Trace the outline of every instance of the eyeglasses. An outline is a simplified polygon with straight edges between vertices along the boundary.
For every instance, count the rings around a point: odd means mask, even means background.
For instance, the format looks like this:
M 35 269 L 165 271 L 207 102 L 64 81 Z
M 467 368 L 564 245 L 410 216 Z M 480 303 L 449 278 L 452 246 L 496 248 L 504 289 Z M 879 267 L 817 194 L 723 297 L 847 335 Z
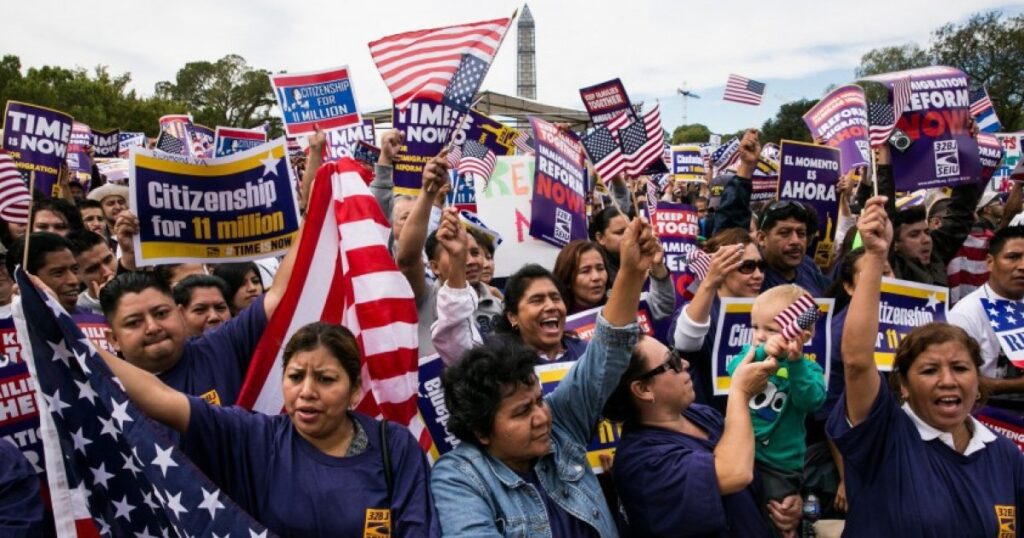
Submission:
M 759 228 L 764 228 L 766 222 L 770 214 L 781 212 L 789 208 L 796 208 L 801 216 L 806 215 L 806 208 L 799 202 L 788 200 L 779 200 L 781 201 L 776 201 L 769 205 L 764 211 L 761 218 Z
M 669 353 L 667 358 L 664 363 L 635 378 L 636 381 L 641 381 L 649 379 L 670 370 L 680 374 L 683 370 L 682 360 L 677 351 L 673 350 L 669 352 Z
M 765 260 L 745 260 L 735 269 L 740 273 L 746 275 L 752 274 L 756 269 L 764 273 L 767 266 Z

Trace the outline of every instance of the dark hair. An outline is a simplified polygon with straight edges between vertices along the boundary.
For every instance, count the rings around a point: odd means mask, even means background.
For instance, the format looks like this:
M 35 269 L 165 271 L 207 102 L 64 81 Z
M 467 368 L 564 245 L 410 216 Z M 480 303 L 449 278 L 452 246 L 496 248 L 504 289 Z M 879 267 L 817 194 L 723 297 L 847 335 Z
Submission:
M 238 290 L 245 284 L 245 277 L 248 272 L 252 271 L 260 281 L 262 287 L 263 285 L 261 274 L 258 266 L 253 262 L 241 262 L 237 263 L 228 263 L 217 265 L 213 271 L 213 275 L 222 278 L 227 285 L 229 293 L 226 297 L 233 314 L 237 313 L 233 306 L 233 299 Z
M 862 246 L 844 254 L 837 277 L 829 286 L 823 295 L 836 299 L 833 309 L 834 313 L 840 312 L 848 306 L 851 299 L 850 295 L 846 291 L 844 284 L 853 286 L 853 282 L 856 271 L 856 263 L 865 255 L 866 251 Z
M 478 435 L 488 436 L 492 433 L 495 416 L 503 398 L 515 391 L 520 385 L 531 386 L 539 381 L 534 369 L 537 359 L 536 352 L 511 338 L 496 337 L 484 345 L 476 346 L 465 352 L 461 358 L 445 370 L 442 379 L 446 404 L 449 415 L 447 430 L 461 440 L 479 446 Z
M 63 216 L 68 224 L 69 230 L 78 230 L 84 228 L 79 209 L 73 204 L 63 199 L 57 198 L 43 198 L 45 199 L 33 201 L 32 212 L 29 230 L 34 224 L 36 212 L 45 210 L 54 212 Z
M 220 291 L 226 303 L 228 302 L 228 287 L 224 280 L 218 277 L 211 275 L 196 274 L 188 276 L 180 281 L 176 287 L 171 291 L 176 304 L 186 306 L 191 302 L 193 293 L 196 288 L 214 288 Z
M 424 250 L 428 259 L 432 261 L 438 261 L 440 249 L 442 246 L 437 236 L 439 228 L 428 234 L 424 244 Z
M 106 240 L 100 235 L 91 231 L 83 229 L 71 230 L 66 237 L 71 246 L 72 254 L 76 257 L 97 245 L 102 244 L 106 244 Z
M 917 205 L 896 212 L 893 221 L 894 237 L 898 239 L 901 226 L 915 224 L 926 220 L 926 210 L 923 206 Z
M 596 241 L 598 232 L 603 234 L 615 217 L 622 216 L 628 220 L 628 216 L 613 205 L 605 208 L 591 216 L 588 232 L 591 241 Z
M 605 418 L 618 422 L 633 423 L 639 421 L 639 414 L 632 397 L 630 386 L 633 381 L 644 373 L 646 367 L 643 357 L 640 352 L 640 342 L 645 336 L 641 330 L 637 340 L 632 350 L 627 368 L 621 377 L 616 387 L 605 404 L 603 414 Z
M 552 274 L 561 284 L 564 291 L 563 297 L 568 311 L 572 312 L 576 306 L 575 296 L 572 290 L 574 282 L 579 270 L 580 257 L 584 254 L 591 251 L 597 251 L 607 269 L 609 264 L 603 249 L 596 243 L 586 240 L 575 240 L 566 245 L 559 253 L 556 259 Z M 611 282 L 606 282 L 606 290 Z
M 137 271 L 119 274 L 102 288 L 99 295 L 101 307 L 108 322 L 112 324 L 113 318 L 122 296 L 129 293 L 139 294 L 148 289 L 154 289 L 168 296 L 173 297 L 171 292 L 166 283 L 150 273 Z
M 989 242 L 989 247 L 988 254 L 994 257 L 999 255 L 1004 247 L 1007 241 L 1014 239 L 1024 239 L 1024 226 L 1011 226 L 1000 229 L 993 235 Z
M 49 232 L 36 232 L 26 236 L 30 242 L 26 271 L 33 274 L 37 274 L 38 270 L 43 267 L 47 254 L 64 250 L 73 251 L 72 245 L 65 237 Z M 9 273 L 13 278 L 15 267 L 21 263 L 23 258 L 25 245 L 24 237 L 13 242 L 5 258 L 5 265 Z
M 180 263 L 173 263 L 171 264 L 161 264 L 153 267 L 153 273 L 168 289 L 172 289 L 171 282 L 173 281 L 177 268 L 186 264 Z
M 555 286 L 563 298 L 567 295 L 559 280 L 549 271 L 539 264 L 526 264 L 508 278 L 506 283 L 503 310 L 501 314 L 497 316 L 494 323 L 496 333 L 515 334 L 512 326 L 508 319 L 508 314 L 518 314 L 518 305 L 523 298 L 527 290 L 534 280 L 543 278 L 551 281 Z
M 947 213 L 952 201 L 948 198 L 941 198 L 941 199 L 934 201 L 930 207 L 926 209 L 928 219 L 935 218 L 943 218 Z
M 961 327 L 943 322 L 932 322 L 913 329 L 900 343 L 895 355 L 892 371 L 889 376 L 889 382 L 891 389 L 899 395 L 900 389 L 906 381 L 907 373 L 920 355 L 933 345 L 938 345 L 948 342 L 956 342 L 963 346 L 969 354 L 979 376 L 979 401 L 973 403 L 975 408 L 983 406 L 991 393 L 984 383 L 980 382 L 980 372 L 983 361 L 979 343 L 964 331 Z
M 727 246 L 740 244 L 745 246 L 750 244 L 754 244 L 754 239 L 747 230 L 740 228 L 729 228 L 715 233 L 705 244 L 704 249 L 707 253 L 712 254 L 723 247 Z
M 98 209 L 102 210 L 102 205 L 100 201 L 88 199 L 85 199 L 77 201 L 77 206 L 80 212 L 85 209 L 88 208 Z
M 468 227 L 467 230 L 467 235 L 473 237 L 476 241 L 479 247 L 489 252 L 493 256 L 495 248 L 492 239 L 490 237 L 479 230 L 474 228 Z
M 790 219 L 795 219 L 805 224 L 807 237 L 812 237 L 817 235 L 818 222 L 817 215 L 812 206 L 791 200 L 780 200 L 767 205 L 758 220 L 758 229 L 767 233 L 780 221 Z
M 350 383 L 353 388 L 359 386 L 361 381 L 361 353 L 354 335 L 344 326 L 317 321 L 301 327 L 289 340 L 283 351 L 282 370 L 286 368 L 292 357 L 297 353 L 314 350 L 320 347 L 325 348 L 341 365 L 350 379 Z

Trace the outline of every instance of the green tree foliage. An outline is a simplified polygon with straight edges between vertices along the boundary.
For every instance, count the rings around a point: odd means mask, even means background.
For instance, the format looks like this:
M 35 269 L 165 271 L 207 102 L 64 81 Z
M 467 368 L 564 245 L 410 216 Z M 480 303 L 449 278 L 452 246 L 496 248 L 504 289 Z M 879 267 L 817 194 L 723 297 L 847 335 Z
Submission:
M 1004 130 L 1009 131 L 1024 129 L 1024 54 L 1024 14 L 1006 18 L 997 12 L 975 14 L 962 25 L 948 24 L 934 31 L 928 48 L 924 49 L 915 44 L 875 49 L 865 54 L 856 72 L 858 77 L 932 65 L 948 65 L 962 70 L 970 77 L 972 84 L 985 84 Z M 885 93 L 878 84 L 865 84 L 869 100 L 886 99 Z
M 698 143 L 704 143 L 708 142 L 709 137 L 712 133 L 708 127 L 702 124 L 690 124 L 688 125 L 681 125 L 676 127 L 672 134 L 670 144 Z
M 811 136 L 803 119 L 805 113 L 818 103 L 818 100 L 803 99 L 783 104 L 775 117 L 766 121 L 761 128 L 759 139 L 762 145 L 769 142 L 777 144 L 783 139 L 799 141 L 812 142 Z

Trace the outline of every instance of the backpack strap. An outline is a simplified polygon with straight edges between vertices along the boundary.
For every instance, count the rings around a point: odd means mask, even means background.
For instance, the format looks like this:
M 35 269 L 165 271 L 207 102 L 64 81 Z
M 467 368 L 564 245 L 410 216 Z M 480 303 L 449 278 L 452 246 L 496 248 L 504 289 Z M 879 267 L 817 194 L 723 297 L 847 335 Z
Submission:
M 383 466 L 387 491 L 387 498 L 389 509 L 392 502 L 393 496 L 393 484 L 394 480 L 390 454 L 390 450 L 387 433 L 389 421 L 385 419 L 380 422 L 380 441 Z

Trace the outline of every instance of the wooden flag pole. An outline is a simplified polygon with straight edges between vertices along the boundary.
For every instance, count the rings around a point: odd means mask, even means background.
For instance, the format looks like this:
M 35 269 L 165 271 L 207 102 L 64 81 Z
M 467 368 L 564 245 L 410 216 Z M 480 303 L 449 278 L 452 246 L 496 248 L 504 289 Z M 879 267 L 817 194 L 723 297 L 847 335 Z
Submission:
M 877 170 L 877 163 L 875 155 L 875 151 L 873 148 L 870 153 L 871 172 L 873 188 L 873 195 L 877 197 L 879 193 L 878 187 Z
M 21 266 L 23 270 L 28 272 L 27 263 L 29 251 L 32 222 L 32 216 L 34 201 L 34 190 L 36 171 L 32 170 L 29 176 L 29 194 L 28 219 L 28 226 L 25 231 L 23 253 Z

